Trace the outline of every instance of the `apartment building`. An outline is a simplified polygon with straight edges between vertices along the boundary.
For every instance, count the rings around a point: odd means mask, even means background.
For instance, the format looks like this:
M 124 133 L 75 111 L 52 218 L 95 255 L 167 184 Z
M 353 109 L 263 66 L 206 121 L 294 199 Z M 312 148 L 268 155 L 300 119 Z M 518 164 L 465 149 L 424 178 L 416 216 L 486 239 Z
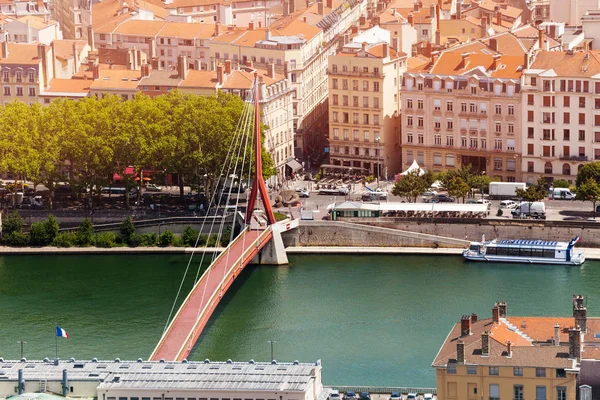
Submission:
M 600 92 L 600 56 L 597 51 L 575 52 L 553 52 L 541 51 L 537 55 L 530 68 L 524 71 L 522 91 L 523 103 L 523 177 L 528 182 L 534 182 L 541 174 L 549 180 L 563 179 L 574 183 L 578 171 L 586 162 L 600 160 Z
M 400 133 L 400 104 L 398 92 L 403 72 L 406 71 L 407 55 L 389 46 L 389 33 L 377 26 L 355 37 L 351 43 L 344 43 L 342 37 L 339 52 L 334 56 L 330 56 L 328 65 L 329 85 L 329 129 L 330 163 L 344 168 L 373 175 L 382 179 L 401 172 Z
M 53 17 L 60 23 L 65 39 L 78 39 L 87 40 L 88 34 L 88 29 L 92 23 L 92 0 L 53 0 Z
M 2 88 L 0 94 L 0 103 L 5 104 L 16 99 L 31 104 L 38 101 L 38 94 L 46 88 L 54 73 L 53 69 L 54 65 L 51 47 L 43 44 L 20 44 L 0 42 L 0 71 L 2 75 Z
M 273 63 L 279 73 L 285 68 L 289 71 L 294 97 L 292 107 L 293 115 L 295 156 L 309 163 L 322 157 L 327 147 L 328 128 L 327 111 L 327 58 L 335 53 L 337 39 L 325 40 L 331 33 L 344 31 L 357 22 L 360 15 L 366 8 L 366 2 L 350 1 L 335 8 L 332 2 L 333 11 L 328 14 L 324 11 L 318 23 L 309 23 L 308 17 L 297 19 L 292 15 L 281 19 L 267 28 L 252 25 L 246 29 L 233 28 L 211 40 L 211 60 L 222 62 L 230 58 L 234 64 L 244 64 L 251 59 L 256 67 L 265 68 L 267 63 Z M 317 7 L 327 8 L 327 3 L 318 3 Z
M 577 396 L 580 390 L 597 390 L 599 382 L 594 371 L 597 367 L 600 354 L 597 347 L 598 339 L 595 334 L 600 326 L 600 318 L 588 318 L 583 296 L 574 295 L 573 300 L 573 317 L 527 316 L 509 316 L 506 302 L 497 302 L 492 309 L 492 318 L 479 319 L 477 314 L 463 316 L 458 324 L 454 325 L 440 349 L 433 363 L 436 372 L 437 386 L 437 399 L 442 400 L 460 400 L 497 399 L 575 400 L 583 397 Z
M 590 10 L 596 10 L 600 9 L 600 0 L 572 0 L 568 1 L 562 0 L 549 0 L 549 6 L 550 20 L 553 21 L 563 22 L 572 26 L 579 26 L 581 23 L 581 18 Z
M 30 1 L 8 0 L 1 3 L 0 6 L 0 15 L 16 18 L 26 16 L 50 17 L 51 14 L 50 9 L 50 2 L 42 0 Z
M 501 55 L 479 41 L 435 55 L 432 66 L 426 71 L 404 73 L 401 91 L 402 113 L 402 161 L 405 168 L 411 165 L 414 159 L 423 169 L 438 172 L 471 165 L 475 171 L 503 181 L 521 181 L 521 77 L 525 56 Z
M 229 2 L 225 2 L 217 0 L 167 0 L 165 3 L 165 8 L 179 17 L 188 18 L 190 22 L 201 23 L 232 25 L 239 27 L 247 27 L 251 23 L 258 27 L 266 27 L 270 25 L 271 17 L 271 10 L 282 3 L 278 0 L 236 0 Z
M 47 16 L 42 17 L 34 16 L 24 16 L 19 18 L 5 17 L 0 21 L 1 36 L 3 41 L 14 43 L 25 43 L 30 44 L 35 42 L 39 42 L 49 46 L 53 40 L 58 40 L 63 38 L 60 26 L 57 21 L 49 20 Z
M 417 41 L 417 31 L 408 21 L 405 17 L 392 8 L 387 10 L 378 16 L 378 24 L 381 28 L 385 29 L 391 33 L 391 37 L 398 41 L 398 45 L 397 49 L 402 52 L 408 54 L 412 54 L 412 47 Z

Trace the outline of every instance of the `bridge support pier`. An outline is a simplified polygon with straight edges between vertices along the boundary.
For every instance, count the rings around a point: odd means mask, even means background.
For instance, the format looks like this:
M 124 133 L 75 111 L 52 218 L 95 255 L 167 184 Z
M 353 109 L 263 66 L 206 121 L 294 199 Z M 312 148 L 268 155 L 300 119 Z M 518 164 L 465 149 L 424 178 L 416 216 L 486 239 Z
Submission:
M 272 238 L 252 261 L 253 264 L 272 265 L 283 265 L 288 264 L 288 260 L 281 234 L 280 224 L 274 224 L 269 227 L 272 231 Z

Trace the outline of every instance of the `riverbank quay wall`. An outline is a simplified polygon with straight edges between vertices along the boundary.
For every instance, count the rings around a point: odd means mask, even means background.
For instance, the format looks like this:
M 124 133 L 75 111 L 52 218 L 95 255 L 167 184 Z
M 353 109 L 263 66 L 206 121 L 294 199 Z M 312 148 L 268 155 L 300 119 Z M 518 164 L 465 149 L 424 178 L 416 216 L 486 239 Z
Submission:
M 284 235 L 285 247 L 320 246 L 363 247 L 426 247 L 463 248 L 470 241 L 480 241 L 484 233 L 487 241 L 495 238 L 518 239 L 532 239 L 555 241 L 569 241 L 578 235 L 581 239 L 580 247 L 600 247 L 600 223 L 583 221 L 502 220 L 490 219 L 442 219 L 436 218 L 428 219 L 388 218 L 347 218 L 342 221 L 300 221 L 299 229 L 295 232 L 289 232 Z

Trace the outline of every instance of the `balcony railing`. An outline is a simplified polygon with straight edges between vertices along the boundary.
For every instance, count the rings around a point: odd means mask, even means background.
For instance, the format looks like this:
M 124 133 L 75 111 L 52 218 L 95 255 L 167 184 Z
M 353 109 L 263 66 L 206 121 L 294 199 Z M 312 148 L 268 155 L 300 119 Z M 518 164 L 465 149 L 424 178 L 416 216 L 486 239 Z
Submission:
M 332 70 L 328 70 L 327 73 L 328 75 L 347 76 L 363 77 L 378 78 L 384 78 L 385 74 L 378 72 L 368 71 L 370 72 L 356 71 L 344 71 L 338 70 L 336 71 Z
M 577 156 L 573 155 L 562 155 L 558 158 L 560 158 L 560 160 L 579 161 L 588 161 L 588 156 L 581 155 Z

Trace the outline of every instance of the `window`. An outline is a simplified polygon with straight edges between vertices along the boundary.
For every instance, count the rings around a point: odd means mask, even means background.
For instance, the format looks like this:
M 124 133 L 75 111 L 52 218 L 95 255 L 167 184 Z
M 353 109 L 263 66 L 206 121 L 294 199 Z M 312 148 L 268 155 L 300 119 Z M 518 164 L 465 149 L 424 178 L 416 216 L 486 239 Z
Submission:
M 470 113 L 476 113 L 477 111 L 477 105 L 473 103 L 470 103 L 469 105 L 469 109 Z
M 19 96 L 23 96 L 23 88 L 21 87 L 16 87 L 16 95 Z
M 365 96 L 363 98 L 363 106 L 364 108 L 368 108 L 369 106 L 369 97 Z
M 338 95 L 333 95 L 333 105 L 338 105 Z
M 355 107 L 359 107 L 359 100 L 358 96 L 353 96 L 353 106 Z
M 563 123 L 565 124 L 569 124 L 570 122 L 570 113 L 566 112 L 563 115 Z
M 369 114 L 363 114 L 363 124 L 368 125 L 369 123 Z
M 527 121 L 530 122 L 534 122 L 534 111 L 532 110 L 528 110 L 527 113 Z
M 433 158 L 433 164 L 437 166 L 441 166 L 442 164 L 442 154 L 440 153 L 434 153 Z
M 568 129 L 564 129 L 563 132 L 563 140 L 570 140 L 570 130 Z
M 36 95 L 36 91 L 35 87 L 29 87 L 28 91 L 28 95 L 31 97 L 35 97 Z
M 343 106 L 348 106 L 348 96 L 344 95 L 343 98 Z
M 336 112 L 334 111 L 332 115 L 333 119 L 333 122 L 338 122 L 338 112 Z
M 581 141 L 585 141 L 585 130 L 579 130 L 578 133 L 578 137 L 579 139 L 577 140 Z
M 566 400 L 567 396 L 566 395 L 566 387 L 565 387 L 560 386 L 556 388 L 557 395 L 556 398 L 558 400 Z
M 528 133 L 527 137 L 531 139 L 534 138 L 534 128 L 532 127 L 528 127 Z
M 490 366 L 489 369 L 489 375 L 494 376 L 498 376 L 499 374 L 499 367 L 495 366 Z
M 461 103 L 461 112 L 467 112 L 467 103 Z
M 434 135 L 434 144 L 437 145 L 441 145 L 441 135 Z M 441 165 L 441 160 L 440 163 L 439 165 Z
M 348 88 L 348 80 L 346 79 L 342 79 L 342 88 L 343 90 L 347 90 Z
M 367 81 L 363 81 L 363 91 L 368 91 L 369 89 L 369 82 Z
M 413 118 L 412 116 L 408 116 L 407 119 L 407 126 L 413 126 Z
M 559 378 L 566 378 L 566 373 L 565 369 L 559 368 L 557 369 L 556 370 L 556 377 Z
M 446 103 L 447 107 L 447 111 L 453 111 L 453 103 L 450 101 L 449 101 Z
M 353 90 L 359 90 L 359 81 L 357 80 L 353 80 Z
M 441 101 L 438 99 L 434 99 L 434 110 L 440 110 L 441 108 Z
M 495 158 L 494 161 L 494 170 L 502 171 L 503 169 L 503 163 L 501 158 Z
M 345 112 L 343 114 L 343 121 L 341 122 L 345 123 L 349 123 L 349 113 Z
M 527 172 L 532 173 L 534 173 L 534 162 L 530 162 L 530 160 L 527 164 Z
M 370 134 L 368 130 L 365 130 L 363 133 L 364 137 L 364 141 L 367 142 L 370 140 Z M 412 140 L 412 134 L 411 136 L 411 142 Z
M 377 97 L 373 97 L 373 107 L 375 108 L 379 108 L 379 98 Z
M 4 71 L 3 74 L 3 81 L 5 82 L 9 82 L 10 78 L 9 77 L 9 73 L 8 71 Z
M 417 100 L 417 108 L 419 109 L 423 109 L 424 107 L 424 101 L 422 99 L 418 99 L 420 100 Z
M 373 124 L 375 125 L 379 125 L 379 114 L 374 114 L 373 117 Z
M 579 97 L 579 108 L 585 108 L 586 102 L 586 101 L 585 97 Z
M 579 119 L 578 117 L 579 123 L 580 124 L 582 125 L 585 124 L 585 113 L 579 113 Z
M 502 114 L 502 106 L 498 104 L 496 104 L 495 107 L 495 114 L 499 115 Z
M 472 375 L 476 375 L 477 373 L 477 366 L 473 366 L 469 365 L 468 367 L 467 365 L 467 374 Z
M 334 89 L 338 89 L 338 79 L 334 78 L 333 80 L 332 78 L 332 88 Z M 218 55 L 215 57 L 218 58 Z
M 100 34 L 99 37 L 100 40 L 104 40 L 106 39 L 106 35 L 104 34 Z
M 353 113 L 353 122 L 354 124 L 358 124 L 359 122 L 359 114 L 357 113 Z
M 28 81 L 31 83 L 35 82 L 35 76 L 34 72 L 30 71 L 28 74 Z
M 524 398 L 524 393 L 523 395 L 524 390 L 523 385 L 514 385 L 514 397 L 513 395 L 514 400 L 523 400 Z
M 3 94 L 6 96 L 10 96 L 11 94 L 11 87 L 9 86 L 5 86 L 3 89 Z
M 418 144 L 424 144 L 424 136 L 423 134 L 419 134 L 418 137 Z
M 510 134 L 514 134 L 514 125 L 513 123 L 509 123 L 508 126 L 508 133 Z
M 528 143 L 527 146 L 527 154 L 530 155 L 534 155 L 534 144 L 530 143 Z
M 508 108 L 508 115 L 514 115 L 515 111 L 514 105 L 509 105 Z
M 454 144 L 454 139 L 453 141 L 454 137 L 450 135 L 448 136 L 446 136 L 446 145 L 449 146 L 453 146 Z
M 497 384 L 490 384 L 489 389 L 489 399 L 492 400 L 499 400 L 500 396 L 499 389 L 499 385 Z
M 353 135 L 354 141 L 359 141 L 359 130 L 355 129 L 354 131 L 353 129 Z
M 447 119 L 447 130 L 452 130 L 453 128 L 453 120 L 451 119 Z
M 15 77 L 16 75 L 16 82 L 22 82 L 22 73 L 19 71 L 17 71 Z
M 413 143 L 413 135 L 412 133 L 408 133 L 407 136 L 407 143 Z
M 334 128 L 333 131 L 333 138 L 336 140 L 340 139 L 339 138 L 339 130 L 338 128 Z
M 500 122 L 496 122 L 495 125 L 495 132 L 497 133 L 501 133 L 501 124 Z
M 446 166 L 451 166 L 452 168 L 455 164 L 454 158 L 454 154 L 447 154 L 446 157 Z
M 379 82 L 374 82 L 373 85 L 373 91 L 375 92 L 379 92 Z
M 343 140 L 348 141 L 349 139 L 349 131 L 348 129 L 344 129 L 343 132 Z
M 424 118 L 422 117 L 418 117 L 418 127 L 423 127 L 424 125 Z
M 523 368 L 521 367 L 514 367 L 513 370 L 513 375 L 516 376 L 523 376 Z
M 408 109 L 412 109 L 413 107 L 413 103 L 412 99 L 407 99 L 407 107 Z

